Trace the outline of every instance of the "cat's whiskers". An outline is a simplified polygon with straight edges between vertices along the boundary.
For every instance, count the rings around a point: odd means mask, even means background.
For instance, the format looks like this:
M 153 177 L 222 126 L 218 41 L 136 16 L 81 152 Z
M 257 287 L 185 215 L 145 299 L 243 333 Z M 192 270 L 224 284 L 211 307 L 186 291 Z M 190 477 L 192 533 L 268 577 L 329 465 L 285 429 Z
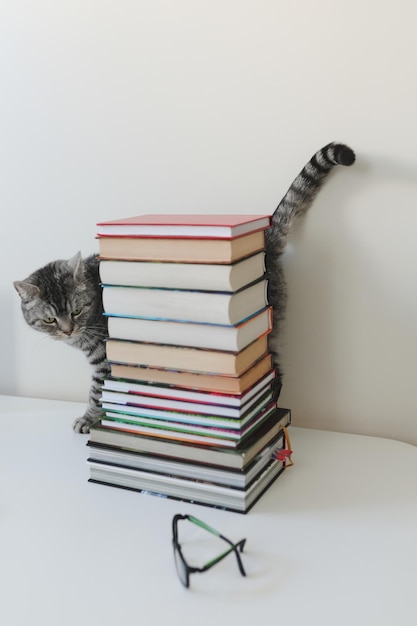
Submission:
M 103 328 L 99 326 L 93 327 L 95 326 L 90 326 L 85 328 L 84 328 L 81 334 L 85 337 L 91 339 L 98 339 L 103 338 Z

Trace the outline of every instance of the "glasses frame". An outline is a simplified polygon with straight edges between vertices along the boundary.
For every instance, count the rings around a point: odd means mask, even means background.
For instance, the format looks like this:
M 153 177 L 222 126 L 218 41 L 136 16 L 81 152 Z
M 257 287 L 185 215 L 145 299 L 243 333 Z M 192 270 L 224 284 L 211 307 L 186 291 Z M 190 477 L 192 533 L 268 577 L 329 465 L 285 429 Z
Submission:
M 243 552 L 243 550 L 247 539 L 243 539 L 236 543 L 234 543 L 223 535 L 218 531 L 192 515 L 175 514 L 173 518 L 172 523 L 172 538 L 174 554 L 174 558 L 178 575 L 183 585 L 188 589 L 190 585 L 190 574 L 197 573 L 202 573 L 208 570 L 222 560 L 233 551 L 236 557 L 239 570 L 243 577 L 246 575 L 239 552 Z M 178 540 L 178 522 L 181 520 L 187 520 L 200 527 L 228 543 L 229 547 L 228 549 L 206 563 L 201 567 L 194 567 L 189 565 L 186 561 L 182 552 L 181 546 Z M 178 571 L 177 556 L 180 560 L 183 568 L 183 572 Z

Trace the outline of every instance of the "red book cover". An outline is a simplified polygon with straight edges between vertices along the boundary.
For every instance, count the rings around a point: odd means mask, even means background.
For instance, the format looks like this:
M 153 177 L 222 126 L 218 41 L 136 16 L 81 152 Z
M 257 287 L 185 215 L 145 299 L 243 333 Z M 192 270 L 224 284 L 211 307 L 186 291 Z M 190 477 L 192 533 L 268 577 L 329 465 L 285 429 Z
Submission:
M 202 214 L 198 215 L 176 214 L 171 215 L 165 214 L 148 214 L 97 223 L 99 237 L 108 236 L 184 238 L 219 238 L 230 239 L 268 228 L 271 223 L 271 215 L 249 214 Z

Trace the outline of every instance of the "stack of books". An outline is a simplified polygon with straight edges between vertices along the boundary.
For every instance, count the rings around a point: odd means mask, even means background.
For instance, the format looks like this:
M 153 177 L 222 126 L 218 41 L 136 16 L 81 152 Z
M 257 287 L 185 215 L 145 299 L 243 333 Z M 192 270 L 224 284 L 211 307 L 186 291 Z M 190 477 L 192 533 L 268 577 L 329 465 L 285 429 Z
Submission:
M 89 454 L 90 481 L 246 513 L 285 468 L 285 456 L 278 454 L 287 447 L 286 429 L 290 422 L 290 410 L 277 408 L 273 398 L 274 372 L 267 342 L 272 326 L 271 308 L 268 303 L 264 259 L 264 230 L 270 226 L 270 217 L 263 215 L 147 215 L 97 224 L 104 312 L 108 316 L 109 334 L 106 350 L 112 373 L 104 382 L 102 393 L 103 419 L 90 429 Z

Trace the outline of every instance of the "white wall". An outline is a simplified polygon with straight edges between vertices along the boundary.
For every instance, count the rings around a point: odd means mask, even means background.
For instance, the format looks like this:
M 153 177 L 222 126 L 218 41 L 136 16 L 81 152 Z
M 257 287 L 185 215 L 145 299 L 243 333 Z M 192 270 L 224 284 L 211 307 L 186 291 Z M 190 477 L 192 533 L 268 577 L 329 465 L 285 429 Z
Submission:
M 51 260 L 94 251 L 96 221 L 146 212 L 271 212 L 307 159 L 326 142 L 339 139 L 353 146 L 359 159 L 353 169 L 338 168 L 297 230 L 285 260 L 290 294 L 283 360 L 286 374 L 281 403 L 293 408 L 293 424 L 392 437 L 416 444 L 417 266 L 417 156 L 416 7 L 414 1 L 336 0 L 164 0 L 15 0 L 0 7 L 0 190 L 2 229 L 0 292 L 1 312 L 0 393 L 83 400 L 88 392 L 90 371 L 82 354 L 47 340 L 24 325 L 12 282 Z

